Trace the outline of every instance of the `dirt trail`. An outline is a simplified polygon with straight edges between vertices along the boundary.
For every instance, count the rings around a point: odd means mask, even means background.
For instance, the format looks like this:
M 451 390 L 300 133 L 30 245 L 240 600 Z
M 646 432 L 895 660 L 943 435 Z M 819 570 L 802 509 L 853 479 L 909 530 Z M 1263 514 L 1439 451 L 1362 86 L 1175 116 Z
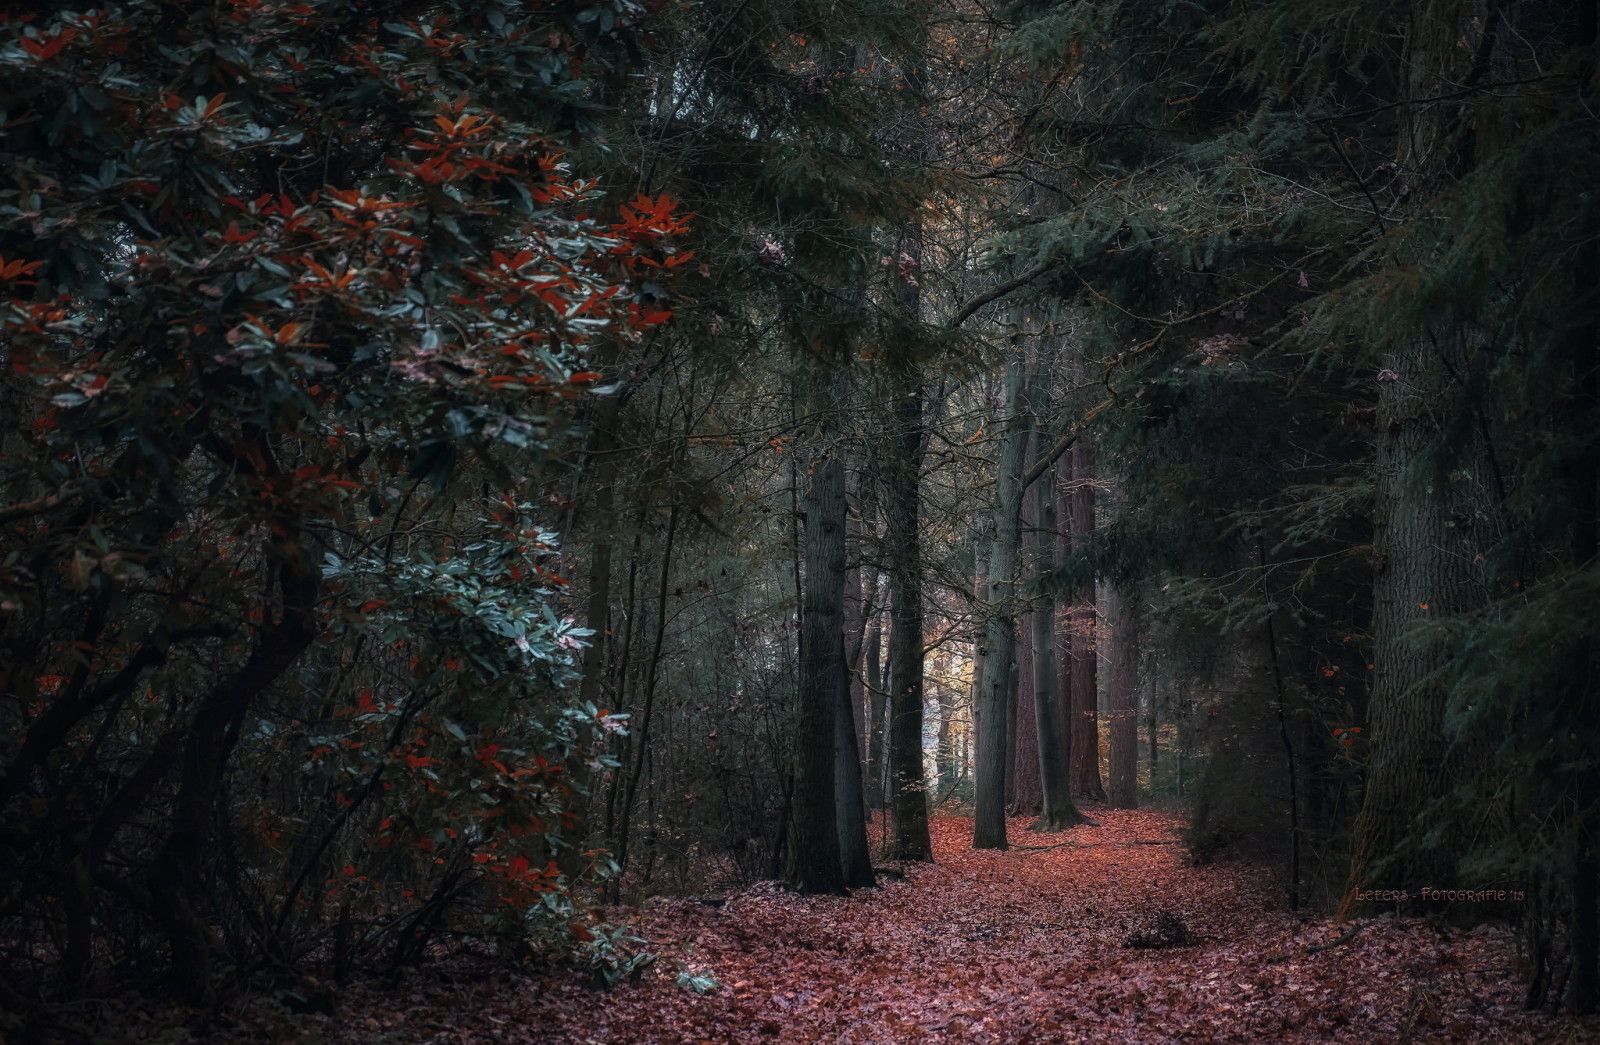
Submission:
M 907 878 L 849 898 L 801 897 L 760 885 L 716 907 L 684 900 L 658 900 L 636 923 L 664 957 L 644 982 L 599 994 L 570 976 L 531 982 L 503 978 L 383 991 L 374 986 L 348 989 L 337 1017 L 305 1017 L 305 1033 L 333 1042 L 531 1042 L 572 1045 L 780 1042 L 866 1043 L 1265 1042 L 1600 1042 L 1595 1023 L 1521 1013 L 1513 937 L 1503 928 L 1442 932 L 1421 923 L 1379 919 L 1334 947 L 1343 927 L 1288 915 L 1265 877 L 1234 865 L 1186 867 L 1173 839 L 1174 818 L 1156 813 L 1100 811 L 1099 825 L 1043 837 L 1012 823 L 1013 842 L 1056 848 L 970 851 L 970 820 L 940 819 L 934 824 L 937 864 L 909 867 Z M 676 972 L 684 967 L 711 972 L 721 986 L 703 997 L 676 986 Z M 1133 948 L 1125 941 L 1164 942 L 1185 932 L 1188 946 Z

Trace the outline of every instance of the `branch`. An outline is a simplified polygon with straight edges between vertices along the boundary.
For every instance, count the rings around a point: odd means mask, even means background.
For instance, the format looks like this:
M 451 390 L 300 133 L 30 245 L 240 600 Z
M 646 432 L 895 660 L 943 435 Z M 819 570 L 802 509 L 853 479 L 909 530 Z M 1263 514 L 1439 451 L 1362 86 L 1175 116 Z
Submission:
M 958 308 L 946 325 L 951 329 L 959 327 L 977 311 L 988 304 L 1037 279 L 1062 263 L 1059 259 L 1049 258 L 1037 264 L 1019 275 L 996 285 L 970 299 Z
M 1370 921 L 1363 921 L 1354 924 L 1331 942 L 1306 948 L 1305 953 L 1310 954 L 1325 951 L 1345 943 L 1370 924 Z
M 1108 399 L 1091 408 L 1068 429 L 1052 446 L 1046 449 L 1022 477 L 1022 486 L 1024 491 L 1045 472 L 1064 452 L 1075 444 L 1092 421 L 1112 401 Z
M 30 501 L 18 503 L 0 508 L 0 524 L 43 512 L 55 507 L 64 501 L 74 498 L 82 492 L 83 487 L 74 483 L 69 483 L 53 494 L 40 497 Z

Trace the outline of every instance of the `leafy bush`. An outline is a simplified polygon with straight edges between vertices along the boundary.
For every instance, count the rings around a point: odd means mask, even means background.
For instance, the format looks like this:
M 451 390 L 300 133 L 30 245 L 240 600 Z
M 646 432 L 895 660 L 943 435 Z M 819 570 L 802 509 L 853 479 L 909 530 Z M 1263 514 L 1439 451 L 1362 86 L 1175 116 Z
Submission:
M 564 696 L 584 631 L 555 612 L 557 543 L 537 519 L 543 468 L 571 430 L 571 404 L 597 382 L 590 355 L 668 319 L 663 274 L 685 259 L 669 243 L 684 228 L 669 199 L 639 199 L 603 218 L 599 186 L 568 169 L 559 144 L 594 131 L 580 68 L 616 53 L 632 6 L 622 2 L 174 2 L 130 0 L 74 10 L 23 4 L 0 16 L 0 357 L 6 425 L 0 443 L 0 822 L 11 842 L 0 857 L 0 911 L 8 992 L 35 980 L 64 996 L 132 980 L 202 997 L 227 977 L 277 974 L 317 955 L 348 962 L 416 960 L 442 932 L 502 932 L 548 947 L 580 950 L 574 889 L 608 864 L 602 853 L 574 860 L 573 799 L 621 719 Z

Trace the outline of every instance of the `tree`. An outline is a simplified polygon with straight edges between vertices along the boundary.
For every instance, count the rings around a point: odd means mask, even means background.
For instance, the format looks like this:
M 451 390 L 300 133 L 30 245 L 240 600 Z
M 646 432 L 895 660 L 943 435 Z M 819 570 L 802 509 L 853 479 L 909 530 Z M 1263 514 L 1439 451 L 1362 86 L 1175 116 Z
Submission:
M 593 130 L 578 65 L 629 22 L 606 4 L 527 13 L 501 3 L 436 4 L 386 23 L 356 3 L 240 5 L 227 9 L 133 0 L 81 12 L 41 7 L 0 24 L 11 125 L 4 139 L 5 400 L 26 425 L 0 436 L 0 674 L 6 681 L 0 799 L 8 835 L 0 916 L 28 954 L 7 981 L 49 980 L 62 995 L 150 962 L 147 938 L 162 939 L 174 991 L 204 999 L 222 978 L 290 966 L 338 909 L 362 928 L 340 956 L 411 962 L 438 930 L 456 925 L 542 948 L 599 954 L 567 929 L 580 878 L 605 864 L 591 853 L 565 878 L 554 863 L 580 842 L 563 828 L 571 760 L 606 762 L 601 741 L 623 722 L 566 694 L 585 631 L 558 612 L 557 538 L 544 524 L 539 472 L 561 449 L 564 420 L 596 379 L 585 360 L 662 324 L 680 214 L 665 196 L 609 206 L 562 161 L 561 140 Z
M 1137 755 L 1138 620 L 1136 608 L 1131 599 L 1113 591 L 1107 615 L 1111 622 L 1111 650 L 1107 708 L 1110 721 L 1110 745 L 1108 803 L 1112 808 L 1129 809 L 1138 806 Z
M 1020 546 L 1022 479 L 1032 422 L 1027 398 L 1026 367 L 1021 344 L 1014 344 L 1006 365 L 1005 404 L 1008 411 L 1001 457 L 995 481 L 993 516 L 994 535 L 989 555 L 989 617 L 984 636 L 985 660 L 981 701 L 977 710 L 976 801 L 973 848 L 1007 848 L 1005 813 L 1005 762 L 1010 721 L 1010 695 L 1016 683 L 1016 574 Z
M 1034 655 L 1032 678 L 1036 719 L 1036 732 L 1043 807 L 1034 828 L 1046 832 L 1059 831 L 1086 820 L 1072 802 L 1067 743 L 1069 735 L 1063 700 L 1056 687 L 1059 675 L 1055 629 L 1056 601 L 1047 591 L 1034 605 L 1031 619 Z M 1056 478 L 1054 467 L 1045 470 L 1035 485 L 1039 510 L 1036 523 L 1038 534 L 1035 574 L 1036 583 L 1054 568 L 1052 548 L 1057 539 Z
M 848 700 L 842 611 L 845 564 L 845 472 L 842 460 L 829 456 L 811 462 L 812 482 L 805 500 L 805 583 L 801 616 L 801 653 L 795 735 L 793 842 L 790 847 L 793 881 L 802 892 L 844 893 L 846 884 L 836 806 L 836 750 L 840 730 L 848 722 Z M 847 755 L 854 759 L 853 742 Z
M 1077 593 L 1069 616 L 1072 674 L 1071 697 L 1071 761 L 1074 793 L 1092 801 L 1104 801 L 1106 797 L 1100 774 L 1100 742 L 1098 708 L 1098 664 L 1100 652 L 1097 631 L 1098 617 L 1093 583 Z M 1075 552 L 1087 548 L 1095 528 L 1095 490 L 1093 470 L 1093 452 L 1090 446 L 1080 443 L 1071 452 L 1073 482 L 1072 493 L 1071 538 Z

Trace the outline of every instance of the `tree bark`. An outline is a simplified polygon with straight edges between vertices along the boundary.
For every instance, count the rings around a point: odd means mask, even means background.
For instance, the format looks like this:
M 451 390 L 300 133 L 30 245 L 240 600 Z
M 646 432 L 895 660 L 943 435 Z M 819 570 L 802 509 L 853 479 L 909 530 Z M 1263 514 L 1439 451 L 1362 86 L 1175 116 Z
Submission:
M 1418 812 L 1450 791 L 1454 775 L 1443 724 L 1447 693 L 1428 678 L 1443 664 L 1446 651 L 1440 635 L 1427 629 L 1429 619 L 1465 611 L 1477 603 L 1471 594 L 1470 556 L 1460 554 L 1460 539 L 1451 522 L 1444 477 L 1415 474 L 1437 429 L 1431 409 L 1444 381 L 1443 367 L 1430 348 L 1420 346 L 1388 361 L 1390 380 L 1380 386 L 1376 471 L 1374 547 L 1378 562 L 1374 584 L 1373 627 L 1373 686 L 1370 704 L 1371 752 L 1362 807 L 1355 821 L 1349 893 L 1365 888 L 1445 887 L 1454 880 L 1454 859 L 1446 850 L 1419 846 Z
M 1076 672 L 1073 631 L 1075 619 L 1073 601 L 1069 598 L 1064 605 L 1058 604 L 1053 627 L 1059 654 L 1057 666 L 1057 700 L 1059 712 L 1061 752 L 1069 786 L 1069 798 L 1075 789 L 1074 760 L 1074 737 L 1077 731 L 1074 708 L 1074 683 Z M 1060 532 L 1057 541 L 1058 556 L 1063 563 L 1070 557 L 1073 547 L 1072 530 L 1074 511 L 1071 458 L 1067 456 L 1060 462 L 1056 476 L 1057 525 Z
M 840 732 L 850 732 L 841 721 L 848 701 L 842 612 L 845 557 L 845 472 L 842 460 L 830 454 L 813 461 L 811 483 L 804 502 L 804 563 L 801 623 L 801 655 L 795 723 L 794 775 L 788 879 L 802 893 L 844 893 L 847 887 L 841 860 L 839 819 L 836 801 L 836 754 Z
M 1092 583 L 1074 602 L 1071 613 L 1072 701 L 1071 731 L 1073 792 L 1077 798 L 1103 802 L 1106 797 L 1100 774 L 1096 624 L 1095 592 Z M 1093 483 L 1093 452 L 1089 445 L 1080 443 L 1072 449 L 1073 475 L 1073 503 L 1071 537 L 1074 551 L 1084 547 L 1095 527 L 1095 489 Z
M 1034 678 L 1035 653 L 1032 623 L 1038 612 L 1030 602 L 1019 620 L 1017 632 L 1017 683 L 1013 686 L 1012 709 L 1009 729 L 1007 806 L 1010 817 L 1036 817 L 1042 812 L 1042 801 Z M 1031 559 L 1038 534 L 1034 532 L 1036 484 L 1023 492 L 1022 553 L 1025 558 Z M 1037 441 L 1036 432 L 1030 439 L 1030 449 Z M 1030 576 L 1036 575 L 1030 565 L 1028 572 Z
M 1132 601 L 1113 589 L 1108 609 L 1112 624 L 1110 657 L 1111 675 L 1108 684 L 1108 712 L 1110 719 L 1110 745 L 1108 803 L 1114 809 L 1137 809 L 1137 681 L 1138 619 L 1136 607 Z
M 616 482 L 615 426 L 620 407 L 617 397 L 608 397 L 599 408 L 588 453 L 594 474 L 593 517 L 598 524 L 592 527 L 589 578 L 585 623 L 594 633 L 582 654 L 579 699 L 583 705 L 600 706 L 607 668 L 607 652 L 611 645 L 609 612 L 612 599 L 613 532 Z M 561 872 L 571 882 L 583 874 L 591 807 L 591 752 L 579 749 L 567 761 L 567 770 L 573 785 L 565 802 L 564 818 L 572 825 L 572 837 L 577 843 L 561 851 L 558 859 Z
M 1032 830 L 1055 833 L 1087 820 L 1073 804 L 1064 743 L 1065 723 L 1057 691 L 1058 671 L 1055 629 L 1056 603 L 1052 595 L 1038 595 L 1032 610 L 1031 619 L 1033 657 L 1031 680 L 1035 718 L 1035 733 L 1042 808 Z M 1037 509 L 1034 574 L 1037 579 L 1055 566 L 1054 546 L 1057 539 L 1056 478 L 1053 468 L 1046 470 L 1040 483 L 1035 484 Z
M 1010 692 L 1015 683 L 1016 631 L 1015 578 L 1020 543 L 1021 481 L 1032 422 L 1026 400 L 1023 353 L 1020 345 L 1014 345 L 1006 373 L 1006 397 L 1010 410 L 996 482 L 994 517 L 995 531 L 989 559 L 989 614 L 984 643 L 987 653 L 978 729 L 973 848 L 1008 848 L 1005 814 L 1005 763 L 1008 739 Z
M 864 715 L 862 711 L 862 687 L 859 669 L 863 643 L 864 616 L 868 608 L 863 602 L 860 566 L 845 570 L 847 555 L 846 545 L 851 531 L 847 509 L 838 550 L 843 578 L 841 584 L 841 626 L 840 647 L 843 681 L 838 694 L 840 703 L 835 716 L 834 762 L 840 856 L 846 887 L 851 888 L 870 886 L 874 881 L 867 839 L 862 761 Z
M 860 753 L 847 676 L 844 684 L 838 687 L 839 704 L 835 717 L 834 762 L 840 861 L 846 888 L 869 887 L 875 883 L 868 846 Z
M 868 623 L 864 641 L 865 645 L 863 680 L 866 693 L 868 725 L 865 790 L 866 800 L 870 808 L 877 810 L 886 809 L 884 779 L 888 727 L 885 685 L 882 669 L 882 617 L 875 611 Z
M 922 449 L 922 394 L 920 369 L 911 359 L 901 359 L 892 376 L 897 381 L 892 412 L 895 427 L 883 496 L 886 520 L 885 547 L 890 587 L 889 698 L 890 805 L 894 827 L 887 858 L 904 860 L 932 860 L 926 775 L 923 751 L 924 704 L 923 681 L 924 647 L 920 552 L 920 478 Z

